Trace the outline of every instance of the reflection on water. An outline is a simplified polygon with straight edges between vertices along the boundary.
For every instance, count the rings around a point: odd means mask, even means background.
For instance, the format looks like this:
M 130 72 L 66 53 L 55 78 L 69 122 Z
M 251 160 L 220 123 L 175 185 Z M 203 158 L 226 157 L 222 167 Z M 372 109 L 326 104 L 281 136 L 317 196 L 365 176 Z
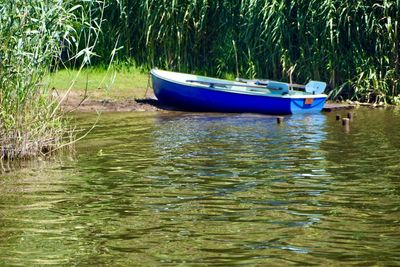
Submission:
M 344 130 L 333 114 L 302 115 L 286 117 L 282 125 L 278 125 L 274 117 L 246 114 L 147 113 L 104 114 L 94 132 L 77 145 L 78 157 L 73 160 L 64 159 L 60 162 L 39 164 L 0 177 L 0 265 L 195 265 L 200 264 L 233 265 L 239 264 L 258 265 L 328 265 L 350 264 L 363 265 L 396 265 L 400 258 L 400 201 L 399 178 L 400 115 L 392 111 L 373 111 L 362 109 L 356 111 L 349 131 Z M 79 125 L 89 127 L 95 119 L 94 115 L 82 114 L 77 117 Z

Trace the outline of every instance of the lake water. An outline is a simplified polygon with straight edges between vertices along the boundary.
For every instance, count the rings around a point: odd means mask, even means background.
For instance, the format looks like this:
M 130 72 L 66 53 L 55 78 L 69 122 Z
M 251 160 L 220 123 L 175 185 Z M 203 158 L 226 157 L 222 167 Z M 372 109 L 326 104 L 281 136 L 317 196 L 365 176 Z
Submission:
M 394 266 L 400 263 L 400 110 L 373 110 L 360 108 L 353 111 L 355 116 L 348 130 L 335 119 L 336 113 L 288 116 L 280 126 L 274 117 L 248 114 L 211 114 L 168 112 L 118 113 L 103 114 L 94 130 L 76 145 L 76 154 L 47 162 L 32 162 L 20 169 L 0 175 L 0 265 L 25 266 L 39 265 L 90 266 L 226 265 L 275 266 L 296 265 L 325 265 Z M 96 119 L 96 114 L 79 114 L 76 119 L 80 128 L 89 128 Z

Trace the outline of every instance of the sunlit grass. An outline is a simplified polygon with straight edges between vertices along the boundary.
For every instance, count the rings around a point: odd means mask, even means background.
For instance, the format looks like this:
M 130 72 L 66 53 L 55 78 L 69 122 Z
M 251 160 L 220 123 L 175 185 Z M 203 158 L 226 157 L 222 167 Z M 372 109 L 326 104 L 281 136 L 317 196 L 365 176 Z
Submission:
M 108 69 L 105 67 L 84 68 L 79 74 L 78 70 L 64 69 L 51 74 L 48 78 L 50 88 L 53 88 L 62 92 L 68 90 L 70 86 L 72 91 L 77 91 L 81 92 L 87 90 L 87 94 L 94 98 L 101 98 L 108 97 L 117 99 L 124 98 L 139 98 L 144 97 L 148 84 L 148 72 L 147 72 L 135 67 L 111 67 Z

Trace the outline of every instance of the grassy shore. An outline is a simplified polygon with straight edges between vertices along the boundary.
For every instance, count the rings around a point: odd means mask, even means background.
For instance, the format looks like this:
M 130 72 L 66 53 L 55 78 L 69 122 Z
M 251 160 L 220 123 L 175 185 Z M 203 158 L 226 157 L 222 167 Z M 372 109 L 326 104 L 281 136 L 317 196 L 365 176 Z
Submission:
M 51 74 L 46 80 L 50 88 L 54 88 L 57 93 L 61 96 L 68 92 L 67 100 L 62 103 L 65 110 L 84 111 L 149 111 L 160 110 L 158 106 L 152 101 L 146 101 L 146 98 L 150 98 L 154 97 L 153 91 L 149 83 L 149 71 L 134 67 L 116 67 L 114 66 L 108 69 L 103 67 L 95 67 L 83 69 L 82 71 L 64 69 Z M 352 105 L 367 105 L 367 103 L 351 102 Z M 227 75 L 223 78 L 233 80 L 234 75 Z M 382 106 L 382 103 L 377 103 L 371 106 Z
M 64 69 L 51 74 L 47 79 L 50 88 L 53 88 L 61 94 L 66 92 L 70 88 L 73 93 L 84 94 L 85 90 L 90 98 L 100 100 L 105 99 L 124 100 L 122 99 L 142 98 L 144 97 L 148 86 L 148 72 L 135 67 L 121 67 L 123 68 L 112 67 L 108 69 L 100 67 L 96 67 L 94 68 L 88 68 L 81 71 Z M 148 92 L 152 92 L 150 88 Z

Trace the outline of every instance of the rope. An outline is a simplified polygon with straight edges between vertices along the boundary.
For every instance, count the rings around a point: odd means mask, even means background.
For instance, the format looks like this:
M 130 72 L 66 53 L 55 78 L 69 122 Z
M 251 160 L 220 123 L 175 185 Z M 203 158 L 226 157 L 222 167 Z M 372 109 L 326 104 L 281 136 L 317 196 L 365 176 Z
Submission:
M 145 94 L 144 97 L 145 98 L 147 98 L 147 94 L 150 87 L 150 83 L 151 73 L 149 73 L 148 76 L 148 81 Z

